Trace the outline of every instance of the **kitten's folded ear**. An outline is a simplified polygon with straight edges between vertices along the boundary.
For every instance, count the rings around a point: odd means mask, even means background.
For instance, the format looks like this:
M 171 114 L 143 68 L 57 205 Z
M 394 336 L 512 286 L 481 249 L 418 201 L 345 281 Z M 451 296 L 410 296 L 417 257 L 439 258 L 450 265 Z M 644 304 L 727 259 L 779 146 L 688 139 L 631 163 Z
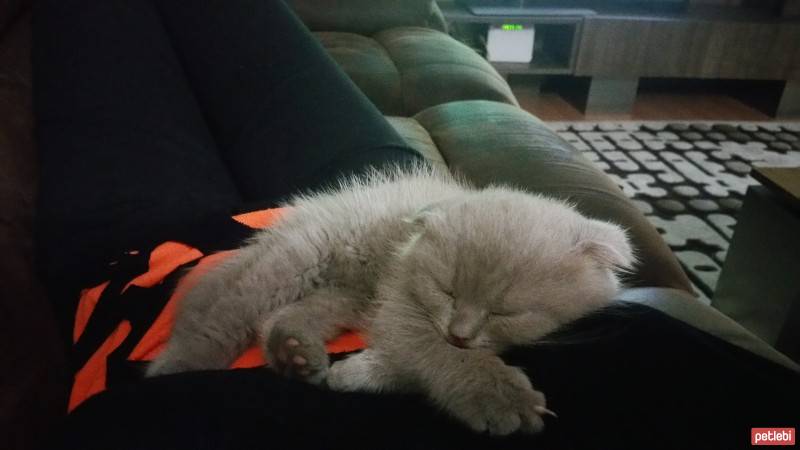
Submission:
M 590 220 L 589 224 L 582 237 L 577 244 L 577 251 L 594 260 L 601 265 L 610 269 L 632 270 L 636 261 L 633 249 L 625 231 L 617 225 L 597 220 Z

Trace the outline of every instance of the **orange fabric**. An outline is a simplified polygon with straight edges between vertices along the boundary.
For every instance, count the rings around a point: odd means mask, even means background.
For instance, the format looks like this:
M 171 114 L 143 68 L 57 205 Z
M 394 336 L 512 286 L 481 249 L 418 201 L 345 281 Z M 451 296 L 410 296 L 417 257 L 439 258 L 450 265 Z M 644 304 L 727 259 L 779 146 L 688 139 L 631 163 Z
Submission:
M 269 227 L 279 218 L 284 214 L 284 210 L 281 208 L 276 208 L 274 209 L 262 210 L 238 215 L 233 217 L 233 219 L 249 227 L 259 229 Z
M 126 289 L 131 285 L 147 288 L 157 285 L 183 264 L 199 259 L 198 264 L 181 279 L 173 293 L 159 315 L 129 355 L 128 361 L 149 361 L 156 357 L 163 349 L 170 335 L 179 301 L 200 278 L 219 263 L 234 254 L 235 250 L 222 252 L 204 257 L 199 250 L 178 242 L 166 242 L 153 250 L 150 256 L 148 271 L 132 280 L 126 285 Z M 125 339 L 131 331 L 131 324 L 124 320 L 91 357 L 83 368 L 76 374 L 69 405 L 70 411 L 91 396 L 106 388 L 106 359 Z M 78 339 L 83 332 L 104 289 L 108 286 L 107 282 L 82 292 L 75 318 L 74 341 Z M 273 224 L 284 212 L 280 209 L 271 209 L 244 214 L 233 217 L 239 222 L 253 228 L 264 228 Z M 328 352 L 335 353 L 354 351 L 365 347 L 364 340 L 356 333 L 348 332 L 327 344 Z M 231 368 L 247 368 L 263 366 L 267 362 L 261 350 L 257 346 L 247 350 L 232 364 Z
M 131 324 L 127 321 L 123 321 L 119 325 L 90 358 L 84 366 L 76 373 L 69 401 L 68 410 L 71 411 L 86 399 L 106 388 L 106 359 L 125 339 L 131 331 Z
M 365 348 L 365 344 L 363 338 L 358 334 L 354 332 L 347 332 L 326 345 L 328 353 L 341 353 L 353 351 Z M 268 363 L 262 350 L 257 346 L 253 346 L 244 352 L 231 366 L 231 369 L 260 367 Z
M 174 242 L 167 242 L 158 246 L 151 252 L 149 262 L 149 270 L 143 274 L 135 278 L 129 283 L 125 287 L 122 292 L 132 285 L 147 288 L 154 286 L 163 281 L 164 278 L 182 265 L 202 257 L 204 255 L 198 250 L 185 244 Z
M 81 335 L 82 335 L 89 320 L 102 294 L 110 282 L 107 281 L 95 287 L 83 290 L 81 293 L 74 321 L 73 336 L 73 343 L 77 342 Z
M 160 353 L 169 337 L 175 316 L 178 302 L 192 286 L 196 284 L 200 277 L 216 265 L 222 260 L 231 255 L 234 251 L 226 251 L 209 256 L 203 259 L 189 272 L 182 278 L 168 302 L 151 326 L 129 356 L 129 360 L 152 360 Z
M 347 332 L 326 345 L 329 353 L 340 353 L 349 352 L 365 348 L 366 344 L 361 335 L 355 332 Z

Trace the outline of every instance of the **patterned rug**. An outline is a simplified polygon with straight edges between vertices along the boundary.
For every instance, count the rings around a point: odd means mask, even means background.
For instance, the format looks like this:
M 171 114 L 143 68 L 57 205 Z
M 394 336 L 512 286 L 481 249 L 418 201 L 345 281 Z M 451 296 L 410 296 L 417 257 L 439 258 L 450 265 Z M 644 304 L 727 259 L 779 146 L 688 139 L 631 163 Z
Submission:
M 706 302 L 712 297 L 736 222 L 736 217 L 748 186 L 759 184 L 748 175 L 753 166 L 800 166 L 800 122 L 788 123 L 763 122 L 739 123 L 682 122 L 678 123 L 653 122 L 548 122 L 549 126 L 613 178 L 655 226 L 675 253 Z

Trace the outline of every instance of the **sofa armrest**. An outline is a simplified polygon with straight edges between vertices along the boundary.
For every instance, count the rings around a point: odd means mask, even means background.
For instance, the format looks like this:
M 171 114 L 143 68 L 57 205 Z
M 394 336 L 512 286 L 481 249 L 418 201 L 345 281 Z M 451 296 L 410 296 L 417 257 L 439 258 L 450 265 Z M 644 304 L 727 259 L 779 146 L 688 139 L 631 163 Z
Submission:
M 657 310 L 671 317 L 757 355 L 793 370 L 800 372 L 800 366 L 789 358 L 734 321 L 717 310 L 698 301 L 684 291 L 665 288 L 634 288 L 625 290 L 618 295 L 616 300 L 623 302 L 641 304 Z
M 446 31 L 445 21 L 435 0 L 286 0 L 289 5 L 306 25 L 313 31 L 334 31 L 351 32 L 368 35 L 390 28 L 405 26 L 418 26 L 432 28 L 441 31 Z

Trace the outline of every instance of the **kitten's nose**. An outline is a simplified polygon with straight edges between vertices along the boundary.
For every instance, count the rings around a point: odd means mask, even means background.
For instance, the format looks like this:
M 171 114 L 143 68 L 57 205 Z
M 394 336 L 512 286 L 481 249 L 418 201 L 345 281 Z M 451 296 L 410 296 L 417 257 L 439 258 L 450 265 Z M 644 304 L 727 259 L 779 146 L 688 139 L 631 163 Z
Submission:
M 468 339 L 463 337 L 457 336 L 451 333 L 449 333 L 446 338 L 449 343 L 457 347 L 462 348 L 467 348 Z

